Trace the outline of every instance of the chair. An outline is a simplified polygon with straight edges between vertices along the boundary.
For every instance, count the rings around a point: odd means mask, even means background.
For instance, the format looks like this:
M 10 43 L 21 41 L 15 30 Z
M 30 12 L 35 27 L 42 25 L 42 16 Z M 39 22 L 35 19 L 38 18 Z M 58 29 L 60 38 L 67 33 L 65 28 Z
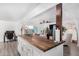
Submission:
M 7 37 L 7 40 L 11 41 L 12 41 L 16 40 L 16 36 L 14 31 L 6 31 L 4 35 L 4 42 L 7 41 L 5 40 Z

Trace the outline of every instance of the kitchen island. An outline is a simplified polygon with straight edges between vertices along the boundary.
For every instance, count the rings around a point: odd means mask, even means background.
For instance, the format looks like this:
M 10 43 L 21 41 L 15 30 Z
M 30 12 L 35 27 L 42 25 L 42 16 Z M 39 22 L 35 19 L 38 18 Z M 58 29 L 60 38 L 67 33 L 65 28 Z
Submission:
M 19 35 L 18 38 L 18 48 L 17 48 L 20 55 L 23 56 L 63 56 L 63 45 L 64 41 L 62 41 L 58 43 L 51 40 L 47 40 L 45 37 L 35 36 L 37 35 L 33 36 L 21 35 Z

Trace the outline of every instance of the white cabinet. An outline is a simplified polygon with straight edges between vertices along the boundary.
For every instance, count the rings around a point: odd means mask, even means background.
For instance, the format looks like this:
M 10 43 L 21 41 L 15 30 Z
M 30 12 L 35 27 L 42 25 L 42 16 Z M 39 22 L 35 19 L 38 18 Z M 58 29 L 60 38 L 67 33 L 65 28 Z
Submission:
M 29 46 L 27 42 L 25 42 L 23 38 L 19 37 L 18 38 L 18 52 L 19 52 L 21 56 L 31 56 L 32 54 L 32 47 Z
M 18 37 L 18 52 L 19 52 L 21 56 L 63 56 L 63 44 L 60 45 L 45 52 L 36 47 L 31 44 L 26 40 L 20 37 Z
M 63 56 L 63 44 L 62 44 L 58 46 L 49 50 L 45 52 L 44 52 L 41 50 L 35 47 L 33 47 L 34 51 L 33 49 L 33 55 L 36 56 Z

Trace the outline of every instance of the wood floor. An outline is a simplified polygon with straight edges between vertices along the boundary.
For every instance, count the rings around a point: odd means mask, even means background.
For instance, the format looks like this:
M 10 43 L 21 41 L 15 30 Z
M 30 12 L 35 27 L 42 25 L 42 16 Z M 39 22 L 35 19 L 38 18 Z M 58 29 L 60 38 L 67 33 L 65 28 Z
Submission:
M 18 56 L 19 55 L 17 51 L 17 42 L 15 40 L 14 42 L 10 42 L 6 43 L 8 42 L 4 43 L 0 43 L 0 56 Z
M 71 43 L 70 50 L 71 54 L 70 52 L 70 56 L 79 56 L 79 46 L 78 48 L 77 44 L 73 43 Z
M 64 56 L 79 56 L 79 48 L 76 43 L 74 43 L 70 42 L 69 46 L 64 46 Z
M 0 56 L 19 56 L 17 49 L 17 42 L 15 40 L 14 42 L 10 42 L 6 43 L 8 42 L 4 43 L 0 43 Z M 69 47 L 64 47 L 64 56 L 79 56 L 79 47 L 77 47 L 77 45 L 73 43 L 71 43 Z

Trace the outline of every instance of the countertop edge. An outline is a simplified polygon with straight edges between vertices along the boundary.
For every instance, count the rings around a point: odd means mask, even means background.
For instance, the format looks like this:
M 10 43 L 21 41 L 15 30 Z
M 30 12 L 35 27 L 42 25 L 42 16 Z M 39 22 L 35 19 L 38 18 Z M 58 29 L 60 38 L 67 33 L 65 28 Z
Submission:
M 45 50 L 31 43 L 28 41 L 26 41 L 30 43 L 29 44 L 33 45 L 34 46 L 44 52 L 45 52 L 58 46 L 64 43 L 66 41 L 62 41 L 56 45 L 53 46 Z M 23 38 L 21 35 L 19 35 L 17 36 Z M 25 39 L 26 38 L 24 38 L 24 39 Z

